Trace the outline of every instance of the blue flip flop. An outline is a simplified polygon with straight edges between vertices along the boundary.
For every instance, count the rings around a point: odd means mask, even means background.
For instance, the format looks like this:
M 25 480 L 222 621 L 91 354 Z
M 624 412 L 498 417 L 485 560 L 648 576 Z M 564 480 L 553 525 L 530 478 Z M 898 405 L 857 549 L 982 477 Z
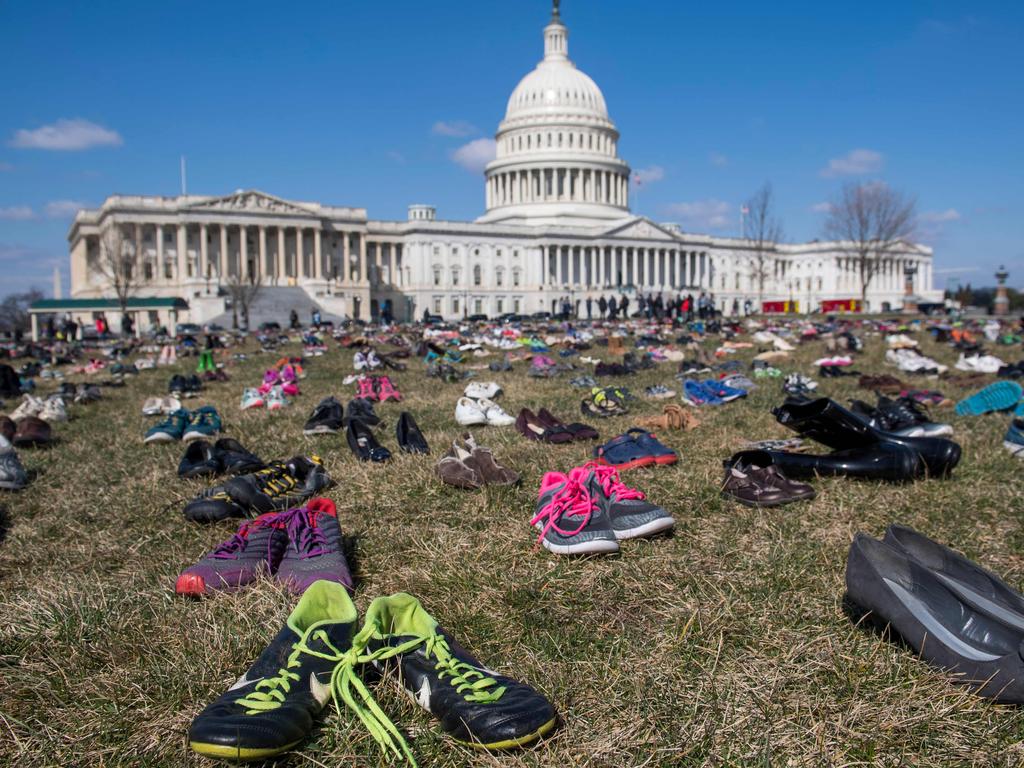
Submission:
M 995 411 L 1003 411 L 1012 408 L 1018 404 L 1024 394 L 1021 385 L 1013 381 L 1000 381 L 987 386 L 956 404 L 955 412 L 959 415 L 980 415 Z

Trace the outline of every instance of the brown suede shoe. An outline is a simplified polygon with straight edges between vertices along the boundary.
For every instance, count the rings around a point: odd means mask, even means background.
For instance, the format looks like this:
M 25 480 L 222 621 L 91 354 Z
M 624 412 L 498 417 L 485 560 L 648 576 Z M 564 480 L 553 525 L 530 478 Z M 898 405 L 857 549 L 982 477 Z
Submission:
M 481 488 L 485 483 L 483 476 L 472 463 L 472 456 L 468 452 L 459 450 L 455 445 L 435 466 L 435 471 L 442 481 L 456 487 L 473 490 Z
M 43 446 L 52 443 L 52 433 L 50 425 L 41 419 L 33 416 L 27 416 L 18 422 L 14 436 L 13 443 L 16 447 Z
M 470 456 L 464 460 L 466 464 L 477 472 L 487 484 L 500 485 L 516 485 L 520 480 L 519 474 L 498 464 L 489 448 L 477 446 L 471 434 L 465 433 L 462 438 L 470 452 Z

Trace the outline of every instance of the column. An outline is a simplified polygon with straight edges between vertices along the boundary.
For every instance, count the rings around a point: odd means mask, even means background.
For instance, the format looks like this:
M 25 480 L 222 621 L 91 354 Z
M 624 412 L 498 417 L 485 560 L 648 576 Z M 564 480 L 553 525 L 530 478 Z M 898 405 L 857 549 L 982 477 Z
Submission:
M 350 253 L 349 234 L 345 231 L 342 235 L 342 261 L 341 280 L 343 284 L 347 284 L 350 282 L 349 271 L 349 261 Z
M 134 226 L 134 251 L 133 256 L 135 263 L 135 270 L 137 271 L 141 269 L 141 265 L 144 258 L 143 249 L 142 228 L 140 224 L 136 223 Z M 88 245 L 86 250 L 88 251 Z
M 248 281 L 250 276 L 248 261 L 247 238 L 247 229 L 245 225 L 239 225 L 239 268 L 240 279 L 244 281 Z
M 177 281 L 180 285 L 187 277 L 187 229 L 185 224 L 178 224 L 176 236 L 177 258 Z
M 318 280 L 322 278 L 323 271 L 322 260 L 322 243 L 321 230 L 317 227 L 314 231 L 314 278 Z
M 303 229 L 300 227 L 295 227 L 295 278 L 306 278 L 305 272 L 303 248 Z
M 208 231 L 206 223 L 200 225 L 200 236 L 199 267 L 199 273 L 198 277 L 205 278 L 212 272 L 209 267 L 208 236 Z
M 156 257 L 157 267 L 153 278 L 157 281 L 162 280 L 164 265 L 163 267 L 164 256 L 163 245 L 164 247 L 163 229 L 163 225 L 157 223 L 155 232 L 156 242 Z
M 361 283 L 367 281 L 367 247 L 366 236 L 363 234 L 359 234 L 359 273 L 358 278 Z
M 261 275 L 265 277 L 269 277 L 266 265 L 267 246 L 266 233 L 266 227 L 263 225 L 258 225 L 258 247 L 259 259 L 256 271 L 256 274 Z
M 227 277 L 229 264 L 227 252 L 228 246 L 228 235 L 226 226 L 220 223 L 220 251 L 218 257 L 218 275 L 219 279 Z
M 286 272 L 285 228 L 278 225 L 277 230 L 277 241 L 276 266 L 275 271 L 277 285 L 287 277 Z
M 605 259 L 606 251 L 606 247 L 597 247 L 595 250 L 595 255 L 597 259 L 596 280 L 595 284 L 600 288 L 604 288 Z

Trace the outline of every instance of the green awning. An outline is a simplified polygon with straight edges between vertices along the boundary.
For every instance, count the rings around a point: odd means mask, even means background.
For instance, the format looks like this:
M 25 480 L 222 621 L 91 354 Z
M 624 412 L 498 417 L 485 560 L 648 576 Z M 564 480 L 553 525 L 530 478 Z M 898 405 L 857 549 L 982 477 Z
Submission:
M 92 299 L 44 299 L 34 302 L 29 309 L 29 313 L 82 312 L 120 311 L 120 305 L 117 299 L 102 298 Z M 134 311 L 171 310 L 186 310 L 190 307 L 185 300 L 179 297 L 132 297 L 127 300 L 127 309 Z

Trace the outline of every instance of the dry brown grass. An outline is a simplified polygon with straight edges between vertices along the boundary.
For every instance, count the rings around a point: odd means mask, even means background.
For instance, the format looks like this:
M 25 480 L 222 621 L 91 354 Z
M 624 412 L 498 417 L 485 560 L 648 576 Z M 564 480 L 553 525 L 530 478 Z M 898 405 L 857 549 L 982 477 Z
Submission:
M 221 409 L 228 433 L 268 459 L 316 450 L 338 483 L 331 489 L 344 529 L 356 539 L 357 606 L 364 608 L 375 595 L 412 591 L 441 622 L 489 664 L 532 682 L 554 700 L 564 721 L 556 736 L 537 749 L 506 757 L 474 753 L 448 741 L 427 716 L 391 687 L 379 687 L 380 702 L 407 734 L 422 766 L 933 765 L 1020 765 L 1024 722 L 1019 709 L 991 705 L 954 686 L 902 647 L 854 625 L 842 611 L 844 555 L 856 529 L 879 535 L 890 522 L 902 521 L 955 546 L 1018 584 L 1024 577 L 1021 468 L 999 447 L 1006 417 L 953 418 L 965 457 L 953 480 L 895 486 L 822 479 L 813 503 L 757 512 L 725 501 L 717 495 L 722 461 L 743 439 L 787 436 L 768 411 L 781 400 L 777 381 L 768 381 L 747 400 L 703 413 L 705 424 L 695 432 L 662 435 L 682 456 L 676 467 L 633 471 L 626 477 L 675 514 L 678 528 L 671 538 L 626 543 L 618 557 L 564 560 L 535 549 L 528 523 L 541 473 L 585 460 L 586 447 L 530 444 L 510 429 L 482 429 L 478 439 L 525 476 L 522 488 L 463 492 L 440 485 L 432 463 L 458 431 L 451 414 L 460 387 L 427 380 L 416 361 L 394 377 L 433 448 L 434 458 L 401 456 L 385 467 L 357 463 L 341 438 L 304 439 L 301 425 L 320 396 L 352 396 L 341 383 L 351 356 L 334 351 L 309 363 L 303 396 L 282 414 L 239 413 L 237 395 L 275 356 L 258 356 L 231 369 L 232 383 L 213 385 L 203 399 Z M 138 412 L 144 396 L 161 393 L 171 371 L 145 373 L 60 428 L 61 443 L 48 452 L 22 452 L 37 477 L 29 490 L 1 500 L 10 508 L 11 527 L 0 549 L 0 763 L 12 765 L 203 765 L 186 747 L 190 718 L 241 673 L 283 622 L 293 601 L 269 580 L 237 594 L 192 603 L 173 596 L 176 573 L 232 531 L 232 524 L 201 527 L 183 521 L 182 504 L 203 486 L 176 477 L 181 446 L 143 446 L 140 436 L 149 422 Z M 378 765 L 379 750 L 353 718 L 330 713 L 308 744 L 280 765 Z M 564 418 L 577 415 L 577 394 L 564 378 L 530 381 L 520 369 L 494 377 L 505 387 L 505 408 L 547 405 Z M 633 389 L 671 380 L 672 365 L 624 381 Z M 857 395 L 854 380 L 822 381 L 822 391 L 841 400 Z M 822 344 L 810 344 L 783 367 L 812 373 L 806 364 L 822 353 Z M 881 371 L 881 342 L 874 337 L 859 369 Z M 628 417 L 597 425 L 609 437 L 631 425 Z M 390 404 L 379 409 L 392 426 L 401 407 Z M 952 350 L 925 345 L 949 364 Z M 636 413 L 654 412 L 660 405 L 639 403 Z M 942 385 L 955 398 L 965 391 Z

